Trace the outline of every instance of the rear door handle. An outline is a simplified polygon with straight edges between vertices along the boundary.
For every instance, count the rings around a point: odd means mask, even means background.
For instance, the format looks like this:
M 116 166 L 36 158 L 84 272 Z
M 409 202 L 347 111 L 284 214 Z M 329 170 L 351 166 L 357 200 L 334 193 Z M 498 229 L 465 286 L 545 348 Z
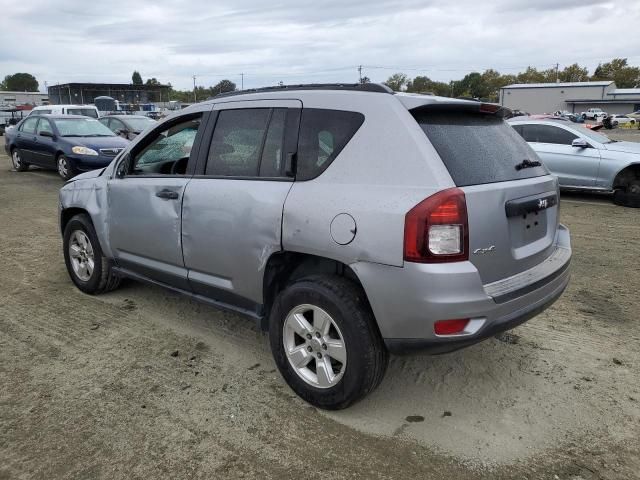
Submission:
M 160 198 L 174 200 L 179 198 L 179 193 L 168 189 L 164 189 L 156 193 L 156 196 Z

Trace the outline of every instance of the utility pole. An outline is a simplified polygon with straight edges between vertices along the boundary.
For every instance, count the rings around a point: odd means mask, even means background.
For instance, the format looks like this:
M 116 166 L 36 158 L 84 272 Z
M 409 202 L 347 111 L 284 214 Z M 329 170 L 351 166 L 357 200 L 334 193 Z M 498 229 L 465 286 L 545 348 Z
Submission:
M 241 91 L 245 89 L 243 87 L 244 81 L 244 73 L 240 73 L 241 79 Z
M 362 65 L 360 65 L 358 66 L 359 78 L 359 82 L 362 83 L 362 67 L 363 69 Z
M 193 75 L 194 94 L 194 103 L 197 103 L 196 83 L 196 75 Z
M 559 63 L 556 63 L 556 83 L 559 83 Z

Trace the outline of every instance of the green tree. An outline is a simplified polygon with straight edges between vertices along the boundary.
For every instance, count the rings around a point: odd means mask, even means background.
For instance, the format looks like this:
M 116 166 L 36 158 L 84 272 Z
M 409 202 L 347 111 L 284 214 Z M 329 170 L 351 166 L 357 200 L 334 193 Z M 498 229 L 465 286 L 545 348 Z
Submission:
M 0 86 L 1 90 L 28 92 L 38 92 L 39 85 L 35 77 L 28 73 L 16 73 L 14 74 L 5 76 L 4 80 Z
M 361 78 L 360 81 L 361 84 L 370 83 L 371 81 L 369 77 L 365 76 Z
M 162 84 L 154 77 L 146 80 L 145 85 L 150 86 L 158 86 Z
M 224 79 L 219 82 L 215 85 L 211 87 L 211 95 L 214 96 L 222 93 L 231 92 L 236 90 L 236 84 L 228 79 Z
M 384 83 L 394 91 L 401 91 L 403 87 L 407 84 L 409 80 L 406 74 L 402 73 L 395 73 L 387 79 Z
M 561 82 L 578 82 L 587 81 L 590 79 L 589 74 L 587 68 L 583 67 L 576 63 L 567 66 L 561 71 L 559 73 L 559 78 Z
M 616 58 L 611 61 L 600 65 L 596 68 L 592 77 L 592 80 L 613 80 L 618 88 L 632 88 L 640 85 L 640 68 L 629 66 L 626 58 Z
M 447 83 L 434 81 L 426 76 L 417 76 L 412 80 L 408 81 L 407 86 L 407 92 L 428 94 L 432 94 L 440 96 L 449 96 L 450 92 L 450 85 Z
M 139 72 L 138 71 L 134 71 L 132 75 L 132 83 L 135 85 L 143 85 L 143 81 L 141 76 Z

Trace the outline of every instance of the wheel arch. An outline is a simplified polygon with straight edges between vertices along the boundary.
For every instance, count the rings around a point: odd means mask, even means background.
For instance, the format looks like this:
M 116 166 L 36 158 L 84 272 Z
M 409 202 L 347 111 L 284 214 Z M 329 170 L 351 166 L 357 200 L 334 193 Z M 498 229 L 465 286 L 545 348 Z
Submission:
M 264 315 L 261 324 L 262 330 L 268 330 L 268 323 L 269 313 L 277 295 L 288 285 L 298 279 L 317 274 L 336 275 L 346 278 L 353 282 L 363 290 L 365 297 L 370 305 L 363 285 L 356 273 L 349 265 L 332 258 L 297 252 L 281 251 L 272 254 L 266 264 L 263 279 L 263 307 Z
M 623 168 L 615 175 L 612 187 L 615 190 L 624 188 L 631 180 L 640 179 L 640 163 L 633 163 L 628 165 Z
M 86 209 L 77 207 L 70 207 L 62 210 L 60 214 L 60 228 L 62 235 L 64 235 L 64 231 L 67 225 L 72 218 L 77 215 L 82 214 L 87 215 L 92 223 L 93 225 L 93 221 L 90 214 Z

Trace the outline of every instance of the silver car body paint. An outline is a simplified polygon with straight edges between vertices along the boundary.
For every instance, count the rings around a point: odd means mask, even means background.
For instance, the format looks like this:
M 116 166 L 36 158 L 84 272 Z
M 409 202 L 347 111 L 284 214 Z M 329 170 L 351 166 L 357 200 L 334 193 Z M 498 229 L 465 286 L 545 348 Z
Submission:
M 599 142 L 585 132 L 586 128 L 582 126 L 575 126 L 571 123 L 548 120 L 526 120 L 518 121 L 517 117 L 508 122 L 513 126 L 542 124 L 565 130 L 588 142 L 592 148 L 579 148 L 568 145 L 545 143 L 529 142 L 530 145 L 553 174 L 557 176 L 561 187 L 573 189 L 598 190 L 609 191 L 613 189 L 614 178 L 624 169 L 632 165 L 640 165 L 640 144 L 626 141 L 607 143 Z
M 463 187 L 467 200 L 470 251 L 494 246 L 484 255 L 470 255 L 468 261 L 434 264 L 409 263 L 403 260 L 405 215 L 412 207 L 433 194 L 455 185 L 445 165 L 408 109 L 432 102 L 466 103 L 455 100 L 419 95 L 396 95 L 348 91 L 301 90 L 250 94 L 208 101 L 183 110 L 157 124 L 153 132 L 174 118 L 197 111 L 232 108 L 234 102 L 286 106 L 296 102 L 304 107 L 362 112 L 366 120 L 328 169 L 314 180 L 289 182 L 188 177 L 147 179 L 157 189 L 169 184 L 181 188 L 182 205 L 155 198 L 144 186 L 122 187 L 129 179 L 116 178 L 116 166 L 139 141 L 151 132 L 141 135 L 100 175 L 79 176 L 60 190 L 61 209 L 84 208 L 93 219 L 104 253 L 118 262 L 123 260 L 145 265 L 151 272 L 167 273 L 192 280 L 191 287 L 204 296 L 210 286 L 238 297 L 262 304 L 265 267 L 271 254 L 282 251 L 297 252 L 332 259 L 350 266 L 363 286 L 384 339 L 420 339 L 448 341 L 434 336 L 433 321 L 454 318 L 474 318 L 474 336 L 500 323 L 544 308 L 559 296 L 569 279 L 570 250 L 568 231 L 558 224 L 558 205 L 541 211 L 528 238 L 521 237 L 525 220 L 505 217 L 505 203 L 510 200 L 557 191 L 557 181 L 550 175 L 515 181 Z M 343 245 L 332 239 L 331 222 L 342 213 L 351 216 L 358 227 L 353 240 Z M 534 285 L 530 281 L 558 248 L 568 251 L 561 265 L 550 265 L 558 274 Z M 504 291 L 516 293 L 515 297 L 498 303 L 485 289 L 506 279 Z M 149 261 L 150 254 L 161 258 Z

